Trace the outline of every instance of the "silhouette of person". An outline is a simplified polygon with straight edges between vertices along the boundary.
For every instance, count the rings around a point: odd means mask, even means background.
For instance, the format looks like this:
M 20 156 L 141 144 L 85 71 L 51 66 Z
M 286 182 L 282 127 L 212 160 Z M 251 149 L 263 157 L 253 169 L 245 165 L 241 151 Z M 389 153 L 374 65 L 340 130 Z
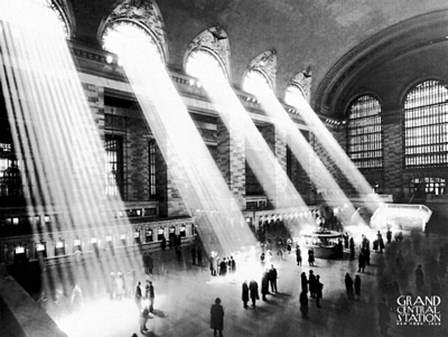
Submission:
M 247 304 L 249 300 L 249 287 L 247 283 L 247 281 L 244 281 L 242 285 L 242 296 L 243 306 L 244 308 L 248 308 L 248 306 Z
M 223 306 L 219 303 L 221 303 L 221 299 L 219 297 L 215 299 L 215 304 L 212 305 L 210 311 L 211 318 L 210 319 L 210 326 L 214 331 L 214 336 L 216 337 L 218 331 L 220 337 L 224 335 L 222 334 L 224 319 L 224 311 Z

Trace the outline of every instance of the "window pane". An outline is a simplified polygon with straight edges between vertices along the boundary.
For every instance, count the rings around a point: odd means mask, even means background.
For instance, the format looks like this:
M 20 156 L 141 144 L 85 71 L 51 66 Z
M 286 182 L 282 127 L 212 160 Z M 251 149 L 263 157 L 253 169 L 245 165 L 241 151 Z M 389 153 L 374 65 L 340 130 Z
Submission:
M 119 195 L 119 192 L 121 192 L 123 187 L 123 153 L 122 155 L 123 141 L 121 136 L 115 136 L 107 135 L 105 143 L 106 155 L 106 194 L 112 196 Z
M 418 84 L 407 96 L 404 105 L 405 150 L 404 153 L 406 167 L 430 167 L 446 165 L 448 161 L 447 151 L 448 153 L 448 90 L 437 81 L 430 80 Z M 434 190 L 431 186 L 428 190 Z
M 204 78 L 226 78 L 225 72 L 222 66 L 217 57 L 215 57 L 210 51 L 201 49 L 193 52 L 189 54 L 186 63 L 186 71 L 188 75 L 195 77 L 199 79 Z
M 255 95 L 260 92 L 262 92 L 266 90 L 271 90 L 270 84 L 269 83 L 266 77 L 260 72 L 255 70 L 250 70 L 252 71 L 248 71 L 244 79 L 242 87 L 244 91 L 245 91 L 254 95 Z
M 380 168 L 383 164 L 382 124 L 381 111 L 381 106 L 379 101 L 375 98 L 368 95 L 364 95 L 355 100 L 349 107 L 348 136 L 349 145 L 348 150 L 351 160 L 360 168 Z
M 150 196 L 152 197 L 156 196 L 156 147 L 156 143 L 154 139 L 149 140 L 149 177 L 150 187 L 149 185 L 150 192 Z

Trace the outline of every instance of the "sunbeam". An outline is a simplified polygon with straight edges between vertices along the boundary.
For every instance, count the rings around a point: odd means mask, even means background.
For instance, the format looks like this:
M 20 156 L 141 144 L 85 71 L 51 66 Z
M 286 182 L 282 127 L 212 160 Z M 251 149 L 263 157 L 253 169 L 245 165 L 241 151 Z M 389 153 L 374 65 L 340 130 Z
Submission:
M 217 251 L 222 256 L 227 256 L 245 246 L 252 246 L 256 240 L 244 220 L 239 206 L 231 193 L 170 78 L 156 47 L 151 41 L 149 36 L 142 28 L 130 23 L 118 22 L 104 32 L 105 47 L 118 55 L 120 63 L 123 67 L 151 130 L 169 167 L 169 173 L 187 208 L 195 216 L 199 234 L 207 252 Z
M 0 1 L 0 32 L 1 80 L 15 149 L 24 183 L 29 214 L 51 214 L 58 220 L 47 227 L 34 226 L 34 242 L 41 242 L 41 233 L 54 232 L 56 247 L 65 253 L 67 248 L 64 236 L 70 231 L 85 233 L 90 242 L 83 242 L 82 262 L 72 267 L 51 268 L 43 273 L 42 289 L 52 296 L 60 289 L 67 294 L 77 284 L 82 286 L 94 284 L 106 289 L 111 271 L 128 271 L 140 268 L 141 257 L 138 252 L 132 255 L 123 250 L 124 254 L 110 255 L 105 240 L 107 236 L 118 238 L 123 229 L 131 226 L 126 217 L 115 217 L 118 211 L 125 208 L 120 197 L 110 197 L 106 195 L 105 151 L 70 52 L 60 23 L 46 1 Z

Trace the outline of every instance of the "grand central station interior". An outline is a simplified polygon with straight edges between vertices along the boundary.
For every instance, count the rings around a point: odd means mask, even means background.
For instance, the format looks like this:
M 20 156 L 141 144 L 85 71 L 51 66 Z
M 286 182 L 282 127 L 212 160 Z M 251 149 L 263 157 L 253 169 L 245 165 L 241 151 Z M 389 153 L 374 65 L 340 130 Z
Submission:
M 448 1 L 442 0 L 51 0 L 0 0 L 0 337 L 55 336 L 248 337 L 448 336 L 448 190 Z

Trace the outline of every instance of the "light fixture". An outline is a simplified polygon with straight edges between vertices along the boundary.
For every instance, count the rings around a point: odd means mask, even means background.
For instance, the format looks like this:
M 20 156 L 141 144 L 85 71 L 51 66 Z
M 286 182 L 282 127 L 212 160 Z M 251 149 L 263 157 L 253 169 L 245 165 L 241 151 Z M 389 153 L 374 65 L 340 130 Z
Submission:
M 109 53 L 106 57 L 106 63 L 111 64 L 113 63 L 114 59 L 115 58 L 111 55 Z

